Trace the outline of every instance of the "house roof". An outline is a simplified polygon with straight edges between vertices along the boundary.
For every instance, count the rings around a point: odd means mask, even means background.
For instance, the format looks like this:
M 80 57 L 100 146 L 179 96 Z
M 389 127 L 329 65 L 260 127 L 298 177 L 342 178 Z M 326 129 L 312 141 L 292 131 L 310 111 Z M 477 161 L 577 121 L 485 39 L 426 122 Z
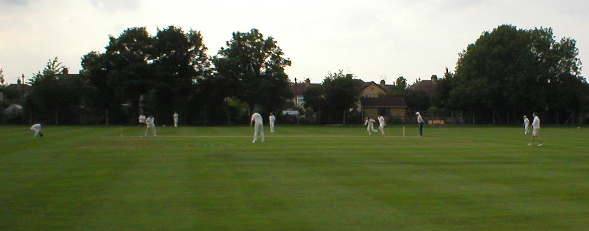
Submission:
M 309 87 L 315 85 L 319 86 L 322 84 L 308 83 L 302 82 L 300 83 L 296 83 L 292 85 L 291 84 L 291 89 L 295 96 L 296 95 L 303 95 L 304 91 Z
M 409 87 L 412 90 L 416 90 L 423 91 L 429 93 L 433 93 L 434 89 L 434 82 L 431 80 L 422 80 L 414 84 Z
M 387 92 L 388 88 L 387 86 L 384 86 L 380 84 L 378 84 L 373 81 L 369 82 L 365 82 L 361 80 L 357 80 L 359 81 L 358 88 L 361 91 L 373 84 L 378 87 L 382 89 L 385 92 Z
M 6 86 L 5 89 L 10 90 L 23 90 L 28 91 L 32 89 L 32 86 L 31 86 L 27 84 L 10 84 Z
M 377 98 L 361 98 L 360 100 L 362 107 L 384 108 L 405 108 L 408 106 L 407 105 L 404 98 L 402 97 L 381 97 Z

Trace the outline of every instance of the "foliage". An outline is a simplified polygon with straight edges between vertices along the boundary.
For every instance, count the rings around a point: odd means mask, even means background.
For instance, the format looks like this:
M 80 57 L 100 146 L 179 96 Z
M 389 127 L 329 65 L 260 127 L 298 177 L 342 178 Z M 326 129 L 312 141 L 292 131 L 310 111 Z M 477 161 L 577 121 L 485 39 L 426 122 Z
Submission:
M 407 90 L 407 79 L 402 76 L 401 76 L 399 77 L 398 77 L 393 86 L 391 86 L 387 93 L 387 95 L 392 96 L 397 96 L 402 97 L 406 96 Z
M 303 93 L 305 100 L 304 107 L 312 110 L 319 123 L 345 123 L 346 118 L 350 117 L 350 112 L 353 112 L 358 101 L 361 93 L 358 86 L 359 81 L 355 79 L 352 74 L 344 74 L 341 69 L 338 73 L 328 73 L 323 82 L 322 85 L 313 85 L 308 87 Z
M 538 28 L 531 30 L 524 30 L 508 25 L 502 25 L 490 32 L 483 33 L 477 41 L 460 54 L 455 73 L 451 78 L 446 78 L 443 86 L 438 88 L 440 92 L 436 99 L 436 103 L 447 107 L 474 111 L 480 114 L 491 114 L 492 122 L 509 122 L 509 118 L 519 118 L 523 114 L 528 114 L 532 111 L 557 112 L 568 112 L 582 110 L 581 105 L 587 104 L 586 97 L 587 85 L 584 78 L 580 76 L 581 62 L 577 57 L 578 53 L 575 41 L 569 38 L 563 38 L 559 42 L 555 41 L 552 30 L 547 28 Z M 439 96 L 448 96 L 446 102 Z
M 325 92 L 325 102 L 324 107 L 321 111 L 325 114 L 323 122 L 328 123 L 345 123 L 346 114 L 353 111 L 359 100 L 360 94 L 360 90 L 358 86 L 359 82 L 352 74 L 344 74 L 341 69 L 338 73 L 328 73 L 322 84 Z
M 0 87 L 4 86 L 5 82 L 4 75 L 3 71 L 4 73 L 3 69 L 0 68 Z
M 251 111 L 257 109 L 265 112 L 269 112 L 281 109 L 287 99 L 291 98 L 292 94 L 288 77 L 285 71 L 285 67 L 290 66 L 291 62 L 289 59 L 285 58 L 282 50 L 277 44 L 273 37 L 265 38 L 257 29 L 253 29 L 248 32 L 234 32 L 231 40 L 226 43 L 227 48 L 222 48 L 212 60 L 218 75 L 227 82 L 229 94 L 247 103 Z
M 326 100 L 325 91 L 324 87 L 320 85 L 311 85 L 303 92 L 303 96 L 305 101 L 303 106 L 306 108 L 310 109 L 314 114 L 314 116 L 316 120 L 316 122 L 320 122 L 321 120 L 321 112 L 324 108 L 326 104 Z
M 429 109 L 431 105 L 430 98 L 430 93 L 417 88 L 408 87 L 406 79 L 402 76 L 397 78 L 397 79 L 394 85 L 388 91 L 386 95 L 396 97 L 401 97 L 405 98 L 405 101 L 409 109 L 413 111 L 424 111 Z M 414 85 L 420 83 L 418 79 Z
M 71 121 L 78 121 L 79 113 L 83 113 L 89 102 L 89 98 L 93 91 L 93 89 L 83 77 L 76 75 L 68 75 L 64 70 L 66 69 L 57 57 L 48 62 L 44 70 L 33 76 L 30 82 L 32 90 L 26 97 L 25 105 L 33 115 L 33 122 L 40 122 L 60 124 L 61 123 L 71 123 Z
M 439 108 L 444 108 L 450 110 L 459 110 L 461 109 L 450 104 L 448 100 L 449 98 L 449 93 L 451 89 L 449 84 L 455 74 L 451 73 L 447 67 L 444 74 L 444 78 L 438 79 L 436 84 L 434 86 L 434 90 L 432 95 L 430 99 L 431 99 L 432 107 Z
M 105 53 L 101 53 L 94 51 L 84 56 L 82 62 L 83 74 L 87 75 L 90 81 L 99 90 L 96 99 L 101 107 L 119 115 L 122 121 L 128 120 L 129 116 L 134 119 L 136 115 L 125 115 L 121 105 L 131 105 L 134 111 L 157 115 L 170 115 L 176 110 L 181 114 L 186 115 L 191 111 L 188 106 L 192 103 L 186 99 L 194 99 L 199 96 L 194 95 L 194 84 L 200 79 L 210 76 L 210 64 L 200 32 L 192 30 L 186 33 L 181 29 L 173 26 L 163 29 L 159 29 L 156 35 L 152 38 L 144 27 L 127 29 L 117 38 L 110 36 L 110 41 Z M 163 117 L 163 121 L 171 120 L 171 118 Z M 139 101 L 142 96 L 144 101 Z

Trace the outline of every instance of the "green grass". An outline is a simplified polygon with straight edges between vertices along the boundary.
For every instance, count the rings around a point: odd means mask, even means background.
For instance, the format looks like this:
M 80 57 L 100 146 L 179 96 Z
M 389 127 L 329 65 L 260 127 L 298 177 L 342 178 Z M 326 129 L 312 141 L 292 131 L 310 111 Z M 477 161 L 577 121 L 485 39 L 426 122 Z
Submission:
M 416 137 L 416 126 L 407 126 L 407 136 L 403 137 L 401 126 L 388 127 L 389 137 L 368 137 L 364 127 L 278 127 L 275 134 L 266 133 L 266 142 L 252 144 L 252 127 L 158 127 L 158 137 L 142 137 L 143 131 L 136 127 L 102 127 L 48 126 L 44 128 L 45 138 L 34 139 L 31 131 L 22 126 L 3 126 L 0 132 L 0 230 L 586 230 L 589 225 L 589 151 L 587 143 L 588 129 L 546 127 L 541 130 L 544 147 L 527 146 L 531 136 L 523 135 L 523 129 L 512 127 L 425 127 L 424 137 Z

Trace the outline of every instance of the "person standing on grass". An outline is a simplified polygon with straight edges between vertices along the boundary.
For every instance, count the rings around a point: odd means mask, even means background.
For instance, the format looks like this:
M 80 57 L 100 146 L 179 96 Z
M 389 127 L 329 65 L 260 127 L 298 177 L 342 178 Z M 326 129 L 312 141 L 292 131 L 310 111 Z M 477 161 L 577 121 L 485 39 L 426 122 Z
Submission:
M 145 136 L 147 136 L 148 130 L 151 129 L 152 129 L 153 136 L 157 136 L 156 131 L 155 123 L 155 119 L 154 119 L 153 115 L 150 115 L 146 120 L 146 125 Z
M 523 116 L 524 128 L 524 134 L 528 134 L 529 133 L 529 129 L 530 125 L 529 124 L 529 120 L 526 115 Z
M 528 146 L 532 146 L 535 139 L 537 139 L 539 142 L 540 143 L 536 146 L 543 146 L 543 144 L 539 136 L 540 124 L 540 120 L 536 112 L 533 113 L 534 118 L 531 126 L 529 127 L 533 128 L 532 135 L 532 139 L 530 143 L 528 143 Z
M 421 138 L 423 131 L 424 121 L 420 113 L 418 112 L 416 112 L 417 117 L 417 121 L 419 125 L 419 135 Z
M 173 115 L 174 127 L 178 127 L 178 121 L 179 117 L 177 112 L 175 111 Z
M 42 132 L 41 134 L 42 126 L 39 122 L 38 124 L 35 124 L 29 129 L 32 130 L 34 133 L 35 131 L 34 138 L 38 138 L 43 136 Z
M 269 124 L 271 132 L 272 133 L 276 132 L 275 131 L 275 120 L 276 120 L 274 115 L 272 114 L 274 113 L 270 113 L 269 120 Z
M 261 138 L 261 142 L 264 142 L 265 140 L 263 124 L 263 119 L 261 115 L 259 114 L 257 110 L 255 110 L 251 117 L 250 124 L 251 127 L 253 125 L 255 130 L 253 139 L 252 143 L 256 143 L 259 136 Z
M 385 128 L 386 122 L 385 124 L 385 119 L 382 115 L 378 115 L 379 129 L 383 137 L 384 136 L 386 135 L 385 132 Z
M 371 117 L 366 117 L 366 122 L 365 120 L 364 126 L 367 126 L 367 131 L 370 137 L 371 135 L 371 133 L 374 132 L 378 133 L 378 131 L 374 129 L 374 126 L 375 120 L 370 118 Z
M 139 125 L 139 127 L 143 127 L 145 124 L 146 120 L 146 116 L 143 114 L 141 114 L 138 119 Z

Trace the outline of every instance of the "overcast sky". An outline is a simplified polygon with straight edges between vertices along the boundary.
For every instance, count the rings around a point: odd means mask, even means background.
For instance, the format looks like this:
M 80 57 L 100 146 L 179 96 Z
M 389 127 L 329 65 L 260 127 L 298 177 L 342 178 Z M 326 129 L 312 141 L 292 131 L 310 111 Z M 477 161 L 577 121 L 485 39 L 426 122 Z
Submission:
M 110 35 L 117 37 L 127 28 L 146 27 L 153 37 L 158 29 L 174 25 L 186 31 L 192 29 L 201 32 L 210 55 L 215 55 L 230 38 L 233 32 L 247 32 L 255 27 L 267 37 L 272 36 L 293 64 L 285 70 L 291 79 L 301 81 L 307 78 L 316 83 L 321 82 L 328 73 L 342 70 L 366 81 L 379 81 L 384 79 L 391 84 L 401 75 L 411 84 L 418 78 L 429 79 L 431 75 L 443 76 L 446 67 L 453 71 L 459 54 L 470 44 L 475 42 L 483 32 L 492 30 L 503 24 L 509 24 L 522 29 L 551 27 L 557 40 L 564 37 L 576 39 L 582 61 L 589 63 L 589 1 L 569 0 L 343 0 L 303 0 L 293 1 L 271 0 L 87 0 L 0 0 L 0 66 L 8 83 L 16 83 L 17 78 L 24 74 L 27 80 L 35 73 L 42 70 L 48 61 L 56 57 L 73 73 L 79 73 L 81 56 L 93 51 L 104 52 Z

